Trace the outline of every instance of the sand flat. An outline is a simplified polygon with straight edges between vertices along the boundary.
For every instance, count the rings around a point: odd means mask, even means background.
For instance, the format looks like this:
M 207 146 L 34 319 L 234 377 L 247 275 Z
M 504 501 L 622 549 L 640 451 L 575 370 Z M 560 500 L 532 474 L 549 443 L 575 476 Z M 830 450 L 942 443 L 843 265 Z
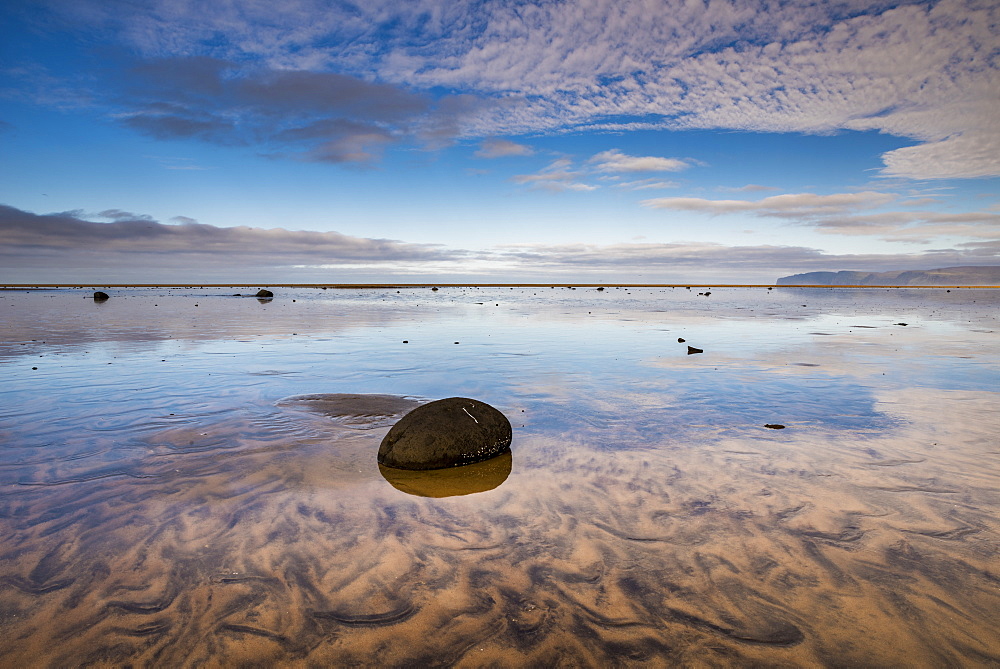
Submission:
M 1000 426 L 997 422 L 996 294 L 823 292 L 712 290 L 711 302 L 680 289 L 589 292 L 447 288 L 437 293 L 300 291 L 265 305 L 209 292 L 133 291 L 98 307 L 71 291 L 11 295 L 0 358 L 8 381 L 0 392 L 0 661 L 11 666 L 313 664 L 375 666 L 830 666 L 988 666 L 999 662 Z M 452 395 L 481 397 L 506 413 L 515 429 L 508 474 L 494 487 L 471 494 L 434 497 L 407 494 L 383 478 L 374 459 L 382 435 L 408 403 Z M 707 351 L 689 358 L 678 336 Z

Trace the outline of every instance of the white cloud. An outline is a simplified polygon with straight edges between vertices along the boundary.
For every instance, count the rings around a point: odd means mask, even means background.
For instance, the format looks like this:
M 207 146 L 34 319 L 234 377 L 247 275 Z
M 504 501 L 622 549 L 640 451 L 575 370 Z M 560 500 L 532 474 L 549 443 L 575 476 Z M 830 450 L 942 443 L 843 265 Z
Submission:
M 496 158 L 514 156 L 528 156 L 533 154 L 534 150 L 529 146 L 502 139 L 488 139 L 481 142 L 480 149 L 474 153 L 478 157 L 491 159 Z
M 820 233 L 856 236 L 877 236 L 886 241 L 917 243 L 927 243 L 937 238 L 960 239 L 1000 239 L 1000 213 L 976 211 L 957 213 L 920 211 L 912 208 L 921 201 L 901 200 L 897 194 L 869 191 L 863 192 L 819 195 L 809 193 L 776 195 L 755 201 L 743 200 L 716 200 L 683 197 L 646 199 L 641 204 L 650 208 L 718 215 L 744 213 L 785 219 L 797 224 L 812 227 Z M 910 208 L 903 210 L 859 213 L 865 210 L 879 209 L 891 204 L 901 204 Z M 937 200 L 931 199 L 928 203 L 935 204 Z
M 562 158 L 554 161 L 537 173 L 531 174 L 516 175 L 511 178 L 512 183 L 527 184 L 533 188 L 554 191 L 572 191 L 583 192 L 596 190 L 597 187 L 579 181 L 581 173 L 572 169 L 572 162 L 568 159 Z
M 667 181 L 652 178 L 640 180 L 615 183 L 613 187 L 636 191 L 641 190 L 650 190 L 671 189 L 678 188 L 680 184 L 674 181 Z
M 818 195 L 809 193 L 785 194 L 767 197 L 757 201 L 739 200 L 717 200 L 683 197 L 647 199 L 640 202 L 644 207 L 719 214 L 746 212 L 750 212 L 768 216 L 791 217 L 805 217 L 840 212 L 854 209 L 878 207 L 895 201 L 899 196 L 893 194 L 870 191 L 855 193 L 845 193 L 826 195 Z
M 754 184 L 749 184 L 739 187 L 720 187 L 716 190 L 734 192 L 764 192 L 781 190 L 776 187 L 772 187 Z
M 688 163 L 678 159 L 649 156 L 629 156 L 616 149 L 612 149 L 594 155 L 589 161 L 597 171 L 603 172 L 618 173 L 679 171 L 689 167 Z

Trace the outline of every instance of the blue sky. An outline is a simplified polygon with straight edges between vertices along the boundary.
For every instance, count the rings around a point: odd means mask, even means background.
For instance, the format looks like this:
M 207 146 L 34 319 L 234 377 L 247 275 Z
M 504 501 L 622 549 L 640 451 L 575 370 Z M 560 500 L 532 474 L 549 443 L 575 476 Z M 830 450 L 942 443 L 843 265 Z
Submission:
M 343 282 L 358 281 L 767 282 L 796 272 L 849 269 L 873 270 L 1000 264 L 1000 9 L 994 2 L 823 2 L 595 0 L 572 2 L 256 2 L 12 1 L 0 8 L 0 274 L 2 282 Z

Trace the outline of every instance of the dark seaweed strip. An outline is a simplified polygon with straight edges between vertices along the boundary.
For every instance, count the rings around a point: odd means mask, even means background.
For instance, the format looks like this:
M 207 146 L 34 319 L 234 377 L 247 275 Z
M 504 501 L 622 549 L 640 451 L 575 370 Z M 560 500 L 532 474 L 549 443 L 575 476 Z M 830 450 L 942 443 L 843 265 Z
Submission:
M 252 635 L 270 639 L 282 644 L 286 645 L 290 643 L 290 639 L 283 635 L 267 630 L 239 624 L 224 624 L 220 626 L 221 630 Z
M 75 578 L 70 578 L 62 579 L 46 583 L 39 583 L 30 581 L 21 577 L 12 576 L 4 578 L 1 582 L 9 584 L 25 593 L 37 595 L 43 594 L 65 588 L 75 582 Z
M 316 618 L 333 620 L 342 624 L 352 626 L 379 626 L 392 624 L 404 621 L 416 613 L 417 609 L 409 602 L 397 609 L 373 614 L 352 614 L 333 611 L 314 611 L 310 614 Z

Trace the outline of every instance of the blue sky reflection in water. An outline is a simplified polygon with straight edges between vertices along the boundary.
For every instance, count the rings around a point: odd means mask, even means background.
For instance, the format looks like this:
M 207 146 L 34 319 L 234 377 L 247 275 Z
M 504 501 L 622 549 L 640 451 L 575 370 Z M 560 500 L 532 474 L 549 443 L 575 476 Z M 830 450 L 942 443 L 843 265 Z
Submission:
M 1000 657 L 995 561 L 1000 513 L 996 377 L 1000 371 L 996 290 L 712 289 L 710 297 L 681 289 L 610 289 L 281 290 L 266 304 L 226 289 L 122 290 L 100 305 L 78 290 L 0 292 L 0 361 L 6 382 L 0 392 L 0 660 L 11 664 L 312 662 L 387 666 L 413 664 L 537 666 L 568 658 L 577 664 L 751 663 L 892 665 L 990 664 Z M 503 410 L 515 427 L 510 470 L 475 494 L 437 499 L 401 493 L 380 474 L 374 455 L 394 416 L 328 414 L 302 395 L 376 393 L 426 400 L 450 396 L 474 396 Z

